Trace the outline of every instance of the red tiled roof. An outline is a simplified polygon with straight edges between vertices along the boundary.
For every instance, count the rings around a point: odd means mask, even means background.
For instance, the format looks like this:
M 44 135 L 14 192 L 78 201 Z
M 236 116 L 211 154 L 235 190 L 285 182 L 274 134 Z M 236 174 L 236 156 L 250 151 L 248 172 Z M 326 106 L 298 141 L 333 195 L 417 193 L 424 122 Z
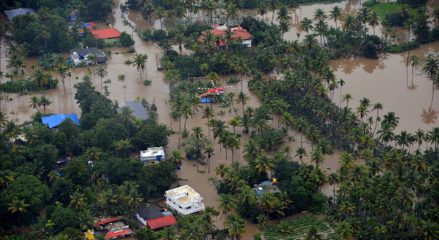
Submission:
M 98 227 L 102 225 L 106 225 L 106 224 L 118 221 L 122 219 L 122 217 L 112 217 L 114 218 L 104 219 L 95 223 L 95 227 Z
M 116 231 L 110 231 L 105 235 L 105 239 L 107 240 L 108 239 L 115 239 L 119 237 L 121 237 L 132 234 L 133 232 L 132 230 L 128 228 L 129 229 L 124 229 Z
M 111 28 L 107 28 L 109 29 L 105 29 L 91 30 L 91 32 L 97 40 L 98 39 L 104 39 L 119 38 L 121 34 L 117 29 Z
M 165 216 L 153 219 L 147 220 L 147 224 L 149 227 L 149 228 L 153 230 L 177 224 L 177 223 L 173 215 L 167 215 L 169 216 Z

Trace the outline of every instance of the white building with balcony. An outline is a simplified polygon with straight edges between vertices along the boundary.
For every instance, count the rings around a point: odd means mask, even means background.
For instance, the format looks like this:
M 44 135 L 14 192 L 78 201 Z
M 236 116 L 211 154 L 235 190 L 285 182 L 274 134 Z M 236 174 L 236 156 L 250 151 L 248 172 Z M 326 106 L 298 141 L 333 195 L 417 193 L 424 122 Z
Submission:
M 187 185 L 182 186 L 165 192 L 166 202 L 168 206 L 182 215 L 187 215 L 201 211 L 206 210 L 203 201 L 202 203 L 203 198 L 193 189 Z
M 140 159 L 144 164 L 151 163 L 160 162 L 160 161 L 165 159 L 166 158 L 164 148 L 162 147 L 150 147 L 152 148 L 147 148 L 147 150 L 140 151 Z

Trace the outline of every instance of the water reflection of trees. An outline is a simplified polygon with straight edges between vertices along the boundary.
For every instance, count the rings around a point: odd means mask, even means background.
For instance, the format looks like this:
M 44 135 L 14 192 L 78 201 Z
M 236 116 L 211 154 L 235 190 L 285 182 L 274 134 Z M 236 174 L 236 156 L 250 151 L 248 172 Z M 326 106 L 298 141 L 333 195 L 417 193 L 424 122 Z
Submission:
M 386 60 L 386 57 L 375 60 L 377 59 L 355 58 L 345 58 L 334 61 L 333 62 L 333 67 L 335 71 L 339 71 L 340 70 L 346 74 L 351 74 L 356 68 L 361 67 L 364 71 L 368 73 L 372 73 L 377 69 L 384 69 L 385 67 L 384 60 Z

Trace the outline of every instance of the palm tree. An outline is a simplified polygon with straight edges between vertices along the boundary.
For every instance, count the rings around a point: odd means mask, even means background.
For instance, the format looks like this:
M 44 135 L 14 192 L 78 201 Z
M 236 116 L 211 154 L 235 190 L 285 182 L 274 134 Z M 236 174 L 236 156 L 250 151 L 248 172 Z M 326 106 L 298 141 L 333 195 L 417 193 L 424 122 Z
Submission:
M 323 240 L 322 236 L 318 233 L 318 230 L 315 225 L 312 225 L 309 229 L 307 234 L 305 238 L 305 240 Z
M 315 10 L 314 15 L 314 20 L 319 21 L 325 21 L 325 20 L 327 17 L 324 11 L 325 10 L 323 10 L 320 8 L 319 8 Z
M 275 12 L 278 8 L 278 0 L 269 0 L 268 6 L 272 13 L 272 18 L 271 22 L 273 23 L 275 15 Z
M 234 214 L 232 214 L 228 216 L 224 224 L 225 226 L 228 230 L 229 236 L 232 237 L 232 240 L 235 239 L 239 240 L 241 236 L 245 231 L 244 229 L 245 227 L 245 223 L 243 219 L 238 215 Z
M 295 156 L 298 157 L 299 157 L 299 159 L 303 165 L 303 157 L 307 156 L 307 153 L 305 149 L 306 148 L 300 147 L 296 149 L 296 153 Z
M 349 105 L 349 101 L 353 99 L 351 95 L 350 94 L 346 94 L 344 95 L 343 96 L 343 101 L 347 102 L 346 103 L 346 107 L 345 108 L 347 109 Z
M 261 154 L 257 156 L 255 160 L 255 170 L 260 173 L 264 173 L 271 172 L 271 169 L 272 171 L 274 165 L 273 160 L 264 154 Z
M 309 20 L 311 19 L 305 17 L 301 22 L 301 29 L 307 33 L 308 35 L 310 30 L 312 31 L 313 29 L 312 20 Z
M 39 99 L 39 105 L 43 106 L 43 114 L 45 114 L 46 110 L 46 106 L 50 105 L 51 103 L 51 101 L 47 98 L 45 96 L 41 96 Z
M 242 114 L 244 114 L 244 111 L 245 105 L 249 99 L 248 95 L 247 95 L 242 91 L 240 91 L 237 97 L 236 101 L 239 105 L 240 102 L 242 105 Z
M 0 188 L 8 187 L 10 183 L 12 183 L 14 181 L 15 177 L 12 171 L 7 170 L 5 171 L 0 171 Z
M 335 190 L 336 184 L 339 183 L 340 180 L 338 175 L 335 173 L 331 173 L 328 177 L 328 182 L 333 188 L 333 202 L 336 203 L 335 198 L 336 200 L 336 195 Z
M 210 121 L 213 116 L 214 118 L 214 112 L 211 108 L 210 109 L 207 105 L 204 109 L 203 113 L 202 118 L 205 118 L 207 121 L 206 125 L 209 125 L 209 121 Z M 209 137 L 210 136 L 210 132 L 208 128 L 207 130 L 208 130 Z
M 26 201 L 14 198 L 12 201 L 13 202 L 8 203 L 8 211 L 12 214 L 21 214 L 26 212 L 26 209 L 31 205 L 24 202 Z
M 105 78 L 108 74 L 108 73 L 105 67 L 104 66 L 100 66 L 96 69 L 96 73 L 99 78 L 100 76 L 101 82 L 101 90 L 102 92 L 103 84 L 103 78 Z
M 220 194 L 220 202 L 219 207 L 218 207 L 222 214 L 224 215 L 237 208 L 237 204 L 236 200 L 232 194 Z
M 429 132 L 427 137 L 429 141 L 433 144 L 435 150 L 437 150 L 439 145 L 439 127 L 435 127 L 430 131 Z
M 337 239 L 344 240 L 352 240 L 353 238 L 353 230 L 351 224 L 347 221 L 343 221 L 338 224 L 335 230 L 335 233 L 337 237 Z
M 190 102 L 186 99 L 181 106 L 180 113 L 185 119 L 184 122 L 184 130 L 186 130 L 186 123 L 188 118 L 192 116 L 193 116 L 194 113 Z
M 69 205 L 75 208 L 79 209 L 83 208 L 88 205 L 87 204 L 86 202 L 85 195 L 81 193 L 80 193 L 77 191 L 75 191 L 72 196 L 71 194 L 70 197 L 71 200 Z
M 210 164 L 211 158 L 214 154 L 214 150 L 212 145 L 209 141 L 209 144 L 205 147 L 204 154 L 206 154 L 207 161 L 208 173 L 210 173 Z
M 414 69 L 417 68 L 418 64 L 419 66 L 419 57 L 415 55 L 412 55 L 410 58 L 410 64 L 412 68 L 411 70 L 412 80 L 412 84 L 413 86 L 414 73 Z
M 229 172 L 229 168 L 223 164 L 219 164 L 217 168 L 216 169 L 216 175 L 220 175 L 221 177 L 222 178 L 223 178 L 225 174 Z
M 342 14 L 342 9 L 340 7 L 336 6 L 334 6 L 330 13 L 330 18 L 333 19 L 336 25 L 336 28 L 338 28 L 337 24 L 338 22 L 338 20 Z
M 113 144 L 115 148 L 117 153 L 120 152 L 124 153 L 123 154 L 123 157 L 126 157 L 126 154 L 132 149 L 133 145 L 131 143 L 130 139 L 120 139 L 122 140 L 115 141 Z
M 170 159 L 171 163 L 172 162 L 178 166 L 181 166 L 182 164 L 182 160 L 183 162 L 184 158 L 180 150 L 177 149 L 177 150 L 172 151 Z
M 311 160 L 315 163 L 317 168 L 319 168 L 320 164 L 323 163 L 324 159 L 324 156 L 320 147 L 318 147 L 314 149 L 315 150 L 311 152 Z
M 228 124 L 233 127 L 233 133 L 237 132 L 235 131 L 236 127 L 240 125 L 241 123 L 240 118 L 236 116 L 233 117 L 233 118 L 229 120 Z
M 142 81 L 143 80 L 142 73 L 143 73 L 145 68 L 145 64 L 148 58 L 147 54 L 136 54 L 133 56 L 132 63 L 133 61 L 133 66 L 135 66 L 139 72 L 140 76 L 140 80 Z
M 418 150 L 419 150 L 426 136 L 424 131 L 421 129 L 417 129 L 414 134 L 415 140 L 418 145 Z
M 30 101 L 30 105 L 29 107 L 33 108 L 31 109 L 36 109 L 39 113 L 39 111 L 38 107 L 40 106 L 40 102 L 38 96 L 32 96 Z
M 431 54 L 428 54 L 426 62 L 423 68 L 423 71 L 428 74 L 428 75 L 432 80 L 436 76 L 439 70 L 439 62 L 437 58 L 437 57 L 430 53 Z

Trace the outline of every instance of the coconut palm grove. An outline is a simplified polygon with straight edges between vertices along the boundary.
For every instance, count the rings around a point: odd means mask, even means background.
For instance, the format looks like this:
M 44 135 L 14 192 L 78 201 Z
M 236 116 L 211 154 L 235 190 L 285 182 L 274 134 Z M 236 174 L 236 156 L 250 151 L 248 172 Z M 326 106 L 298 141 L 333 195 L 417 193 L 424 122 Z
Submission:
M 321 239 L 365 240 L 382 239 L 439 239 L 439 123 L 438 116 L 439 60 L 439 1 L 415 0 L 162 0 L 5 0 L 0 2 L 0 207 L 0 240 L 54 239 L 137 239 L 141 240 L 274 239 L 316 240 Z M 366 87 L 359 98 L 345 89 L 351 82 L 338 76 L 335 61 L 377 63 L 393 56 L 400 56 L 397 65 L 403 65 L 402 82 L 413 91 L 424 86 L 429 107 L 421 114 L 408 109 L 411 115 L 421 115 L 425 124 L 408 129 L 400 125 L 406 116 L 386 107 L 386 103 L 369 97 Z M 391 72 L 388 78 L 398 78 L 401 73 Z M 401 106 L 405 94 L 398 96 Z

